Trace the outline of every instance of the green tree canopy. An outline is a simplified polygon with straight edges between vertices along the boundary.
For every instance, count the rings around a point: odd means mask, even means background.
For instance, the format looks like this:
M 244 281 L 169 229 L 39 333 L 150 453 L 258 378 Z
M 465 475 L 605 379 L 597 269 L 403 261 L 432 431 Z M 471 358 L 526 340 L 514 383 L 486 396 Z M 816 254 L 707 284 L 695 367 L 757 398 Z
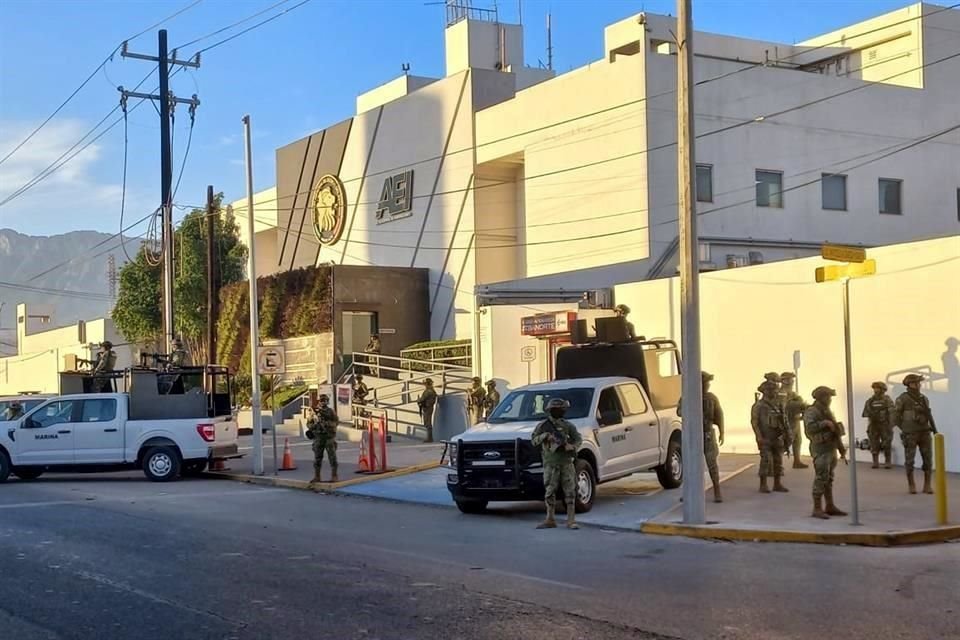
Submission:
M 206 349 L 206 329 L 207 317 L 206 290 L 207 274 L 206 213 L 205 209 L 194 209 L 181 220 L 174 233 L 174 332 L 182 339 L 196 361 L 201 361 Z M 122 267 L 119 275 L 120 285 L 116 304 L 112 316 L 120 332 L 131 342 L 146 344 L 158 344 L 162 337 L 162 267 L 150 265 L 142 249 L 135 260 Z M 232 213 L 222 214 L 221 207 L 223 193 L 215 197 L 215 206 L 218 214 L 215 219 L 215 260 L 218 268 L 220 286 L 240 281 L 245 277 L 244 271 L 247 249 L 240 241 L 238 227 Z

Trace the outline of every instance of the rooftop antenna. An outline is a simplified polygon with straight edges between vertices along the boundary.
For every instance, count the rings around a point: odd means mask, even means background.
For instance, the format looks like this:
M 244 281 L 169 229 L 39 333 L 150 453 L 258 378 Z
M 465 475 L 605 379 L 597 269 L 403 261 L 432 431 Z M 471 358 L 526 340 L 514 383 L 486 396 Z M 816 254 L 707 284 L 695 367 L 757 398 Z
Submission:
M 402 65 L 401 65 L 403 73 L 405 76 L 409 74 L 410 68 L 411 68 L 409 63 L 402 63 Z
M 552 35 L 552 15 L 548 12 L 546 16 L 547 53 L 547 70 L 553 70 L 553 58 Z
M 523 0 L 517 0 L 518 8 L 518 23 L 522 26 L 523 22 L 522 13 L 522 6 Z

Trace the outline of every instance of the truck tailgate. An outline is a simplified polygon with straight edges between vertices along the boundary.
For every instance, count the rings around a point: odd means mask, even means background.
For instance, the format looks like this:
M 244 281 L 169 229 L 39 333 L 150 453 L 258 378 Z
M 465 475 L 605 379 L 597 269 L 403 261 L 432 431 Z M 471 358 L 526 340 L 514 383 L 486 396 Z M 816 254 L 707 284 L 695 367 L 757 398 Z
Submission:
M 238 455 L 238 433 L 237 422 L 231 417 L 228 416 L 224 417 L 219 417 L 214 419 L 215 433 L 215 438 L 212 449 L 212 457 L 233 457 Z

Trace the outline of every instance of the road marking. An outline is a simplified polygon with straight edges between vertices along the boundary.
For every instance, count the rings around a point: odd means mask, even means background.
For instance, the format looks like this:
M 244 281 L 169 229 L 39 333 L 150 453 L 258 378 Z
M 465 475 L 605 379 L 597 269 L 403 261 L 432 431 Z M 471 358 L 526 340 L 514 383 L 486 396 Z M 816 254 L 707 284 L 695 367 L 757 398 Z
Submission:
M 146 496 L 130 495 L 122 497 L 97 497 L 95 501 L 112 503 L 119 502 L 127 503 L 140 501 L 177 500 L 187 498 L 223 497 L 240 496 L 251 496 L 251 491 L 218 491 L 216 492 L 204 492 L 177 494 L 147 495 Z M 31 508 L 83 504 L 92 500 L 89 496 L 72 500 L 57 500 L 0 504 L 0 510 L 6 509 Z M 258 488 L 254 491 L 259 494 L 264 494 L 285 491 L 281 488 Z

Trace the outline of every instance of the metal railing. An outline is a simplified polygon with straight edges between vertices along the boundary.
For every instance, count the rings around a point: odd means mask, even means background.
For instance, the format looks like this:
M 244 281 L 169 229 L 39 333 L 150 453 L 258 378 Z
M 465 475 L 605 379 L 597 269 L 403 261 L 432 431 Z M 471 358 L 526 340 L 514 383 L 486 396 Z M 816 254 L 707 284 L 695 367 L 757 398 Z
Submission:
M 400 359 L 406 361 L 407 369 L 411 370 L 415 369 L 419 370 L 436 371 L 446 365 L 468 368 L 472 368 L 472 344 L 466 341 L 465 343 L 405 349 L 400 351 Z M 463 349 L 463 355 L 438 357 L 437 353 Z

